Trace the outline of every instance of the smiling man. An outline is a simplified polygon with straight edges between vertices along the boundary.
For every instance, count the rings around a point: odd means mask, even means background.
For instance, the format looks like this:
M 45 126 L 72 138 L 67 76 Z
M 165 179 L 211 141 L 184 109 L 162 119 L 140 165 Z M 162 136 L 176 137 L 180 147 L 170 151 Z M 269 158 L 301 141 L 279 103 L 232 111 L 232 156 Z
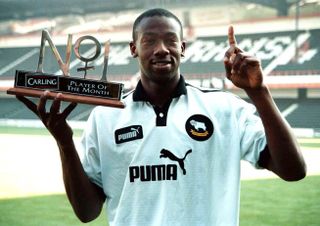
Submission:
M 141 74 L 141 83 L 147 93 L 156 94 L 149 97 L 152 103 L 161 106 L 168 100 L 171 94 L 175 90 L 180 78 L 180 68 L 179 70 L 181 56 L 184 54 L 185 48 L 185 43 L 183 40 L 181 23 L 178 18 L 168 12 L 162 11 L 158 12 L 158 16 L 151 15 L 155 11 L 150 11 L 137 18 L 133 26 L 133 40 L 130 45 L 132 56 L 138 58 Z
M 81 147 L 85 156 L 80 160 L 73 141 L 71 129 L 65 120 L 76 105 L 71 103 L 64 111 L 60 112 L 60 95 L 54 100 L 49 113 L 45 108 L 48 92 L 43 93 L 38 106 L 23 97 L 17 97 L 23 102 L 38 116 L 56 139 L 60 152 L 66 191 L 72 207 L 81 221 L 87 222 L 94 220 L 100 213 L 105 202 L 110 226 L 201 226 L 237 226 L 239 221 L 240 161 L 246 160 L 256 167 L 271 170 L 284 180 L 293 181 L 302 179 L 306 173 L 305 164 L 298 145 L 289 125 L 281 115 L 270 94 L 268 87 L 264 84 L 260 61 L 256 58 L 238 48 L 232 26 L 228 32 L 229 48 L 225 54 L 224 64 L 227 78 L 237 86 L 245 91 L 254 105 L 249 104 L 232 94 L 218 90 L 204 90 L 187 84 L 180 72 L 180 60 L 185 51 L 186 45 L 183 39 L 181 22 L 175 15 L 165 9 L 151 9 L 140 15 L 136 20 L 133 27 L 133 39 L 130 43 L 131 54 L 139 61 L 140 75 L 141 79 L 134 90 L 124 96 L 125 109 L 116 109 L 105 107 L 96 107 L 90 115 L 83 137 Z M 255 113 L 255 109 L 259 112 L 259 118 Z

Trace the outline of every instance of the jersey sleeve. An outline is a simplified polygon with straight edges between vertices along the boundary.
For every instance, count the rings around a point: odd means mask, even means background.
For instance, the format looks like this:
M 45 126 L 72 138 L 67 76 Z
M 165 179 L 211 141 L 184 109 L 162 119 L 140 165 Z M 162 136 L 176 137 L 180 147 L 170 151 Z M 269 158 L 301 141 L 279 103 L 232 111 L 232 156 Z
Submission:
M 264 128 L 262 122 L 260 118 L 256 113 L 256 109 L 253 105 L 241 100 L 240 103 L 240 108 L 238 114 L 240 137 L 241 159 L 249 162 L 256 168 L 260 168 L 258 164 L 260 154 L 265 148 L 267 144 L 266 139 Z
M 102 187 L 101 168 L 101 164 L 98 144 L 97 127 L 95 114 L 95 110 L 93 110 L 89 117 L 84 131 L 81 140 L 80 146 L 81 154 L 82 154 L 80 159 L 85 172 L 91 181 L 101 187 Z

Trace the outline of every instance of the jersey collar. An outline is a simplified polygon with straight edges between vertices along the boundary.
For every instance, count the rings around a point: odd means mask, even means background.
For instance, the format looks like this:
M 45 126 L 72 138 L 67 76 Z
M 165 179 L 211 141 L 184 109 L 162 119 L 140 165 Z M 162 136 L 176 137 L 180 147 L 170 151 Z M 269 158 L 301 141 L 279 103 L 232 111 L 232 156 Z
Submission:
M 133 94 L 133 101 L 148 101 L 145 94 L 145 91 L 142 85 L 141 81 L 140 79 Z M 176 89 L 173 94 L 172 97 L 172 98 L 176 98 L 181 96 L 182 95 L 186 95 L 187 93 L 186 84 L 184 79 L 182 75 L 181 74 L 179 82 Z

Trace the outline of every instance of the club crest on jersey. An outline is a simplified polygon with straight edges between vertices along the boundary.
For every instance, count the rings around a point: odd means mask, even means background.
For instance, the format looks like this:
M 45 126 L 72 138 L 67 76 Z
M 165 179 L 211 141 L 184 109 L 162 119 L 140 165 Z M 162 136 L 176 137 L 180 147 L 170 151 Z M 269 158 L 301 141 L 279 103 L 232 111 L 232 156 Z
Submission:
M 133 125 L 131 126 L 119 129 L 115 131 L 115 140 L 116 144 L 119 144 L 143 138 L 143 133 L 142 126 L 140 125 Z
M 186 131 L 191 138 L 198 141 L 203 141 L 207 140 L 212 136 L 214 129 L 212 121 L 206 116 L 200 114 L 196 114 L 189 117 L 189 118 L 186 122 L 185 127 Z

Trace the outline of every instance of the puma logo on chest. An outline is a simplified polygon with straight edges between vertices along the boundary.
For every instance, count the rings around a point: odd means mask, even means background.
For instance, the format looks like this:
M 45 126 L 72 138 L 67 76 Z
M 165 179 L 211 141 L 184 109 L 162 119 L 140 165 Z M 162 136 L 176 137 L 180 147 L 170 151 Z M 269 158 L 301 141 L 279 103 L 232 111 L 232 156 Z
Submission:
M 183 158 L 179 158 L 173 154 L 173 153 L 168 150 L 164 149 L 163 148 L 160 152 L 160 158 L 168 158 L 173 161 L 177 161 L 179 165 L 182 170 L 184 175 L 186 174 L 186 171 L 184 165 L 184 161 L 186 158 L 188 154 L 192 153 L 192 150 L 191 149 L 187 151 L 184 157 Z

